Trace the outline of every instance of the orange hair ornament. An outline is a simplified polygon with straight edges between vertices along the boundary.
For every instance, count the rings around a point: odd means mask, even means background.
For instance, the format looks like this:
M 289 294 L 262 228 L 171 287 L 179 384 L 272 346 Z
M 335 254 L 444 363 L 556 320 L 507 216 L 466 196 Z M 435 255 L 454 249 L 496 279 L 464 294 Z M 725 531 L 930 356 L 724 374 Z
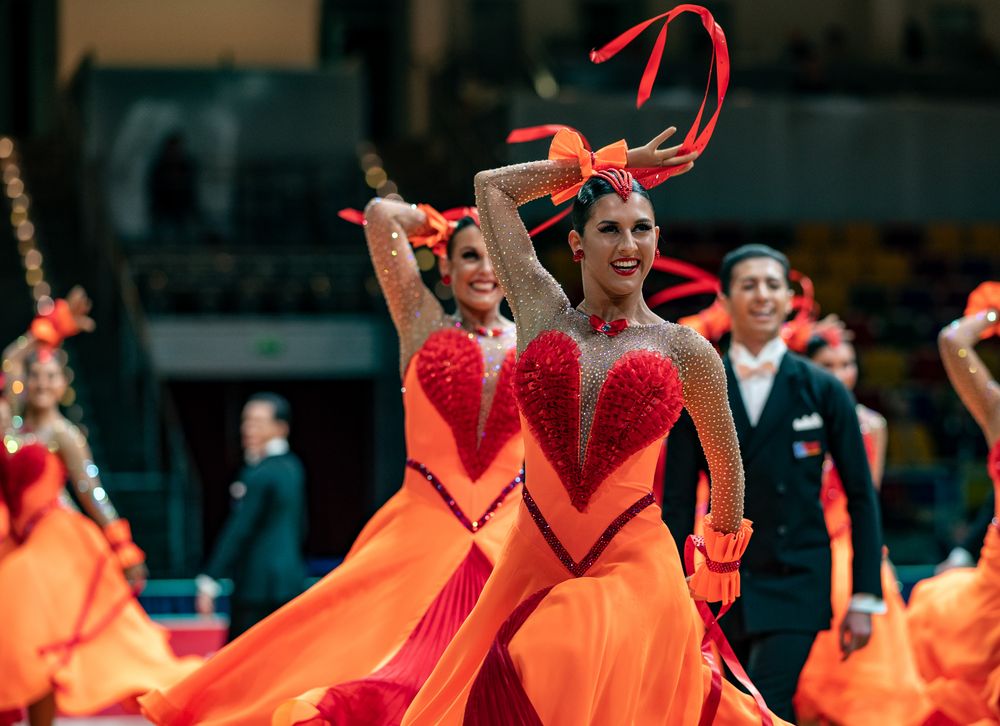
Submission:
M 992 310 L 1000 311 L 1000 282 L 994 281 L 988 281 L 980 284 L 969 296 L 964 314 L 967 316 Z M 1000 321 L 996 325 L 989 326 L 981 335 L 981 339 L 985 339 L 995 335 L 1000 335 Z
M 481 225 L 478 210 L 475 206 L 454 207 L 441 213 L 428 204 L 417 204 L 417 208 L 424 212 L 427 219 L 428 230 L 420 234 L 409 234 L 409 241 L 414 248 L 427 247 L 439 258 L 447 257 L 447 245 L 456 230 L 458 223 L 466 217 L 471 217 L 477 226 Z M 346 208 L 338 211 L 338 216 L 348 222 L 364 227 L 366 223 L 363 211 L 351 208 Z

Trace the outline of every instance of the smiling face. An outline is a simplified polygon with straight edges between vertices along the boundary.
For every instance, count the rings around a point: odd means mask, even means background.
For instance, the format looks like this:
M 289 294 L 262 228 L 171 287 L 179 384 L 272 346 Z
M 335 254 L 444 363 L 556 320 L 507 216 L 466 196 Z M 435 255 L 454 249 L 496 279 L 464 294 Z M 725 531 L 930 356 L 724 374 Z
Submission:
M 761 346 L 778 336 L 790 310 L 793 292 L 789 286 L 784 267 L 776 260 L 770 257 L 751 257 L 740 262 L 732 268 L 728 293 L 721 296 L 724 305 L 731 318 L 733 339 L 750 347 Z
M 486 249 L 481 230 L 477 226 L 470 224 L 458 231 L 451 240 L 449 257 L 439 261 L 439 270 L 442 276 L 447 275 L 451 276 L 451 286 L 458 308 L 476 312 L 480 315 L 497 310 L 504 296 Z
M 53 355 L 44 359 L 34 360 L 30 365 L 26 382 L 27 402 L 28 407 L 38 411 L 46 411 L 56 408 L 66 392 L 67 380 L 61 363 Z
M 813 361 L 830 372 L 849 390 L 853 390 L 857 382 L 858 372 L 856 352 L 853 345 L 848 342 L 842 342 L 836 346 L 830 345 L 822 346 L 812 357 Z
M 581 236 L 575 229 L 569 233 L 569 244 L 573 251 L 582 250 L 584 254 L 581 264 L 585 293 L 589 296 L 598 290 L 610 298 L 620 298 L 641 293 L 643 281 L 653 265 L 659 231 L 654 222 L 654 212 L 650 201 L 641 194 L 633 193 L 626 202 L 616 194 L 607 194 L 594 201 Z

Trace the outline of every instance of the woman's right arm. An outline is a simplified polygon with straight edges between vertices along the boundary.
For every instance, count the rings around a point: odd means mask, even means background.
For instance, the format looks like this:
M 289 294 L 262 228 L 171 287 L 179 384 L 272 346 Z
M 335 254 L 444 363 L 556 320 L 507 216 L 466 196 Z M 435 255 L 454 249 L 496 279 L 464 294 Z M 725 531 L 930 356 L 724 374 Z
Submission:
M 527 343 L 541 332 L 553 316 L 568 305 L 568 300 L 559 285 L 538 259 L 532 242 L 518 212 L 520 205 L 571 186 L 581 180 L 580 164 L 575 160 L 545 160 L 479 172 L 475 178 L 476 199 L 480 214 L 484 238 L 492 263 L 517 323 L 518 347 L 522 350 Z
M 997 322 L 998 310 L 988 310 L 964 317 L 952 323 L 941 331 L 938 338 L 939 348 L 944 366 L 951 382 L 963 403 L 981 428 L 990 446 L 1000 438 L 1000 388 L 987 367 L 974 350 L 974 345 L 978 342 L 981 333 Z
M 387 200 L 374 200 L 367 205 L 365 212 L 365 234 L 372 263 L 400 341 L 400 367 L 402 376 L 409 361 L 433 330 L 440 326 L 444 315 L 443 307 L 423 282 L 408 235 L 427 226 L 427 218 L 423 211 L 405 202 Z

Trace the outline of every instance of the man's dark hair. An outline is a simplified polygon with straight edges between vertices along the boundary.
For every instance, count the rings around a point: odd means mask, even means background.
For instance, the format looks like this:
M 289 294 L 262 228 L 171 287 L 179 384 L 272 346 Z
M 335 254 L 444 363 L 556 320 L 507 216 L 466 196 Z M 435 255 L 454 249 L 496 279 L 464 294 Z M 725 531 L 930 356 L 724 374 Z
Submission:
M 766 245 L 760 244 L 747 244 L 729 252 L 723 259 L 720 269 L 719 276 L 720 283 L 723 294 L 729 295 L 733 268 L 738 264 L 749 259 L 762 258 L 770 258 L 780 263 L 784 270 L 786 282 L 791 288 L 790 273 L 790 264 L 788 258 L 782 253 Z
M 280 395 L 272 392 L 261 392 L 252 395 L 246 403 L 260 402 L 270 404 L 273 410 L 275 420 L 284 422 L 290 426 L 291 422 L 291 410 L 290 405 L 287 399 Z

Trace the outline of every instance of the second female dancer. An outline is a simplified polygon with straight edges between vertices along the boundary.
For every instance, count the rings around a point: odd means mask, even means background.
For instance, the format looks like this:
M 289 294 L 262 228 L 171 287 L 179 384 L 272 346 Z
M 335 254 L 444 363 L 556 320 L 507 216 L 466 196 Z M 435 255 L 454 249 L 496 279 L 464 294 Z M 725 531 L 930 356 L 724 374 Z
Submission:
M 396 724 L 479 595 L 513 520 L 517 493 L 522 481 L 523 444 L 512 389 L 514 325 L 499 314 L 503 294 L 484 244 L 474 208 L 455 224 L 428 206 L 376 199 L 365 209 L 365 233 L 371 258 L 398 334 L 408 457 L 402 489 L 367 523 L 342 565 L 320 582 L 216 654 L 204 667 L 172 688 L 142 698 L 145 715 L 158 724 L 240 724 L 321 724 L 330 723 Z M 442 282 L 453 291 L 458 312 L 448 315 L 422 279 L 410 244 L 429 246 L 438 256 Z
M 674 132 L 670 128 L 645 146 L 627 150 L 624 140 L 593 154 L 572 131 L 559 131 L 548 160 L 479 173 L 475 182 L 486 242 L 516 318 L 519 356 L 513 375 L 514 390 L 523 419 L 528 480 L 511 534 L 481 598 L 405 715 L 404 724 L 544 724 L 548 726 L 625 723 L 697 724 L 708 701 L 718 708 L 719 723 L 761 723 L 752 699 L 717 681 L 703 659 L 690 596 L 730 603 L 739 593 L 738 563 L 752 532 L 742 515 L 743 474 L 722 364 L 710 343 L 693 331 L 661 320 L 643 303 L 642 284 L 655 258 L 659 231 L 647 191 L 623 168 L 690 167 L 695 155 L 658 147 Z M 706 517 L 705 562 L 687 585 L 678 555 L 650 490 L 661 441 L 684 406 L 697 423 L 712 469 L 712 512 Z M 569 246 L 581 269 L 585 299 L 575 308 L 538 259 L 517 207 L 547 194 L 574 198 Z

